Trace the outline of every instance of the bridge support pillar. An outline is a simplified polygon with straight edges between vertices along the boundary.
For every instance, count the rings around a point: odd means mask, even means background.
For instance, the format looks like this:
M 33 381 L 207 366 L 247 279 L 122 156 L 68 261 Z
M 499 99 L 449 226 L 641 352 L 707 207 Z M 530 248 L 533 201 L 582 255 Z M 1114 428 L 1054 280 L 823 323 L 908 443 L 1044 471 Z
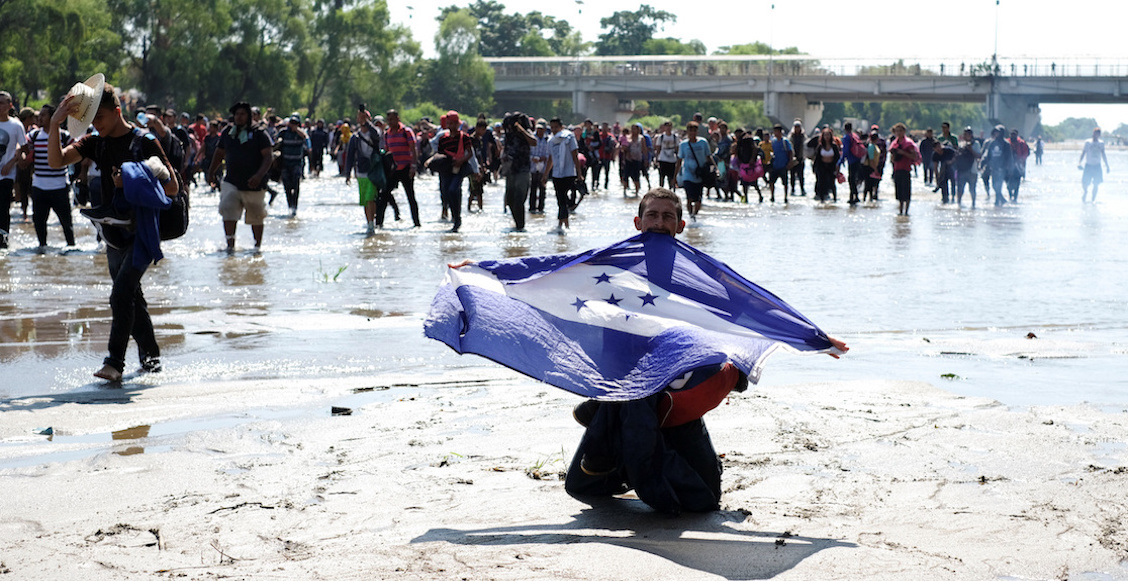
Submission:
M 987 118 L 993 124 L 1003 123 L 1008 129 L 1017 128 L 1024 138 L 1029 137 L 1040 123 L 1040 106 L 1036 103 L 1029 103 L 1025 97 L 1015 95 L 993 94 L 987 97 Z
M 796 118 L 801 120 L 805 128 L 814 127 L 822 117 L 824 107 L 822 102 L 810 102 L 804 94 L 772 92 L 765 93 L 765 115 L 774 123 L 780 123 L 788 130 Z
M 631 110 L 622 111 L 620 105 L 620 101 L 617 95 L 613 93 L 591 92 L 577 90 L 573 91 L 572 110 L 574 114 L 581 118 L 590 118 L 596 123 L 608 122 L 612 124 L 616 122 L 625 123 L 630 119 Z

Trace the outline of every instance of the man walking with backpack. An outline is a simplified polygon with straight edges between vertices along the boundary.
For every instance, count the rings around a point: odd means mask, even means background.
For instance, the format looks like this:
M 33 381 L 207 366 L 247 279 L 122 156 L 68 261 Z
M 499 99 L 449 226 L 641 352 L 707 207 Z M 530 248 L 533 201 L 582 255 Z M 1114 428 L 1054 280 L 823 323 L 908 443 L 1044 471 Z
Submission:
M 86 159 L 92 159 L 102 171 L 102 212 L 96 213 L 106 220 L 98 226 L 106 245 L 108 267 L 113 283 L 110 298 L 112 318 L 107 356 L 95 376 L 113 382 L 121 382 L 129 336 L 133 337 L 137 343 L 142 372 L 157 372 L 161 370 L 160 353 L 140 282 L 146 269 L 161 258 L 156 211 L 165 196 L 172 197 L 179 195 L 180 185 L 177 174 L 154 137 L 134 131 L 122 116 L 119 102 L 112 85 L 99 83 L 90 94 L 68 95 L 56 110 L 49 123 L 48 162 L 51 167 L 62 168 Z M 70 115 L 77 115 L 80 109 L 97 106 L 92 123 L 98 133 L 62 148 L 59 125 Z M 128 221 L 109 219 L 112 214 L 133 215 Z M 136 179 L 151 188 L 136 187 Z M 154 180 L 159 180 L 159 191 L 153 186 Z
M 227 254 L 234 255 L 237 223 L 241 216 L 251 228 L 255 243 L 253 252 L 260 253 L 263 235 L 263 225 L 267 214 L 265 196 L 267 174 L 273 161 L 273 142 L 260 125 L 252 123 L 251 106 L 245 102 L 238 102 L 230 108 L 234 122 L 222 135 L 208 172 L 208 183 L 214 183 L 221 160 L 226 163 L 225 176 L 220 188 L 219 212 L 223 220 Z
M 382 227 L 382 215 L 380 223 L 376 222 L 377 199 L 387 183 L 374 184 L 368 176 L 372 170 L 373 154 L 384 148 L 384 137 L 378 128 L 370 121 L 371 116 L 363 104 L 358 108 L 357 121 L 358 131 L 352 135 L 348 143 L 344 170 L 346 185 L 350 183 L 355 168 L 359 191 L 359 204 L 363 206 L 367 225 L 366 235 L 370 236 L 374 235 L 376 227 Z

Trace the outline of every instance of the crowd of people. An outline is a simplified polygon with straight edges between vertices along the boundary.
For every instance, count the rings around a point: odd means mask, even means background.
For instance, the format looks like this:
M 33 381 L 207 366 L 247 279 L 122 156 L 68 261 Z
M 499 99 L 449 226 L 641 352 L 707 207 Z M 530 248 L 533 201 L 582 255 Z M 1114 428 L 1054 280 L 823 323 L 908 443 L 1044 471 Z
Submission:
M 704 200 L 748 203 L 751 189 L 759 203 L 776 202 L 777 187 L 785 204 L 791 196 L 807 196 L 808 174 L 813 177 L 813 198 L 820 203 L 837 203 L 840 188 L 850 205 L 877 201 L 880 184 L 888 169 L 901 215 L 907 214 L 911 200 L 911 179 L 922 170 L 925 185 L 941 193 L 941 203 L 963 205 L 965 192 L 976 208 L 978 180 L 988 196 L 993 188 L 995 205 L 1017 202 L 1030 153 L 1040 162 L 1043 145 L 1040 135 L 1032 149 L 1015 130 L 997 126 L 987 138 L 966 127 L 958 137 L 945 122 L 937 136 L 930 127 L 914 139 L 900 123 L 885 133 L 876 123 L 863 130 L 846 121 L 839 133 L 827 124 L 808 133 L 798 119 L 789 127 L 731 129 L 724 120 L 695 114 L 691 122 L 676 128 L 669 120 L 657 127 L 586 120 L 576 126 L 514 112 L 492 122 L 484 115 L 466 121 L 453 110 L 436 121 L 426 117 L 406 126 L 395 109 L 375 116 L 361 103 L 354 116 L 331 123 L 294 113 L 286 117 L 241 102 L 216 120 L 150 104 L 125 117 L 128 123 L 155 136 L 184 184 L 219 194 L 228 252 L 234 252 L 236 223 L 241 219 L 251 228 L 256 251 L 261 248 L 263 221 L 279 193 L 284 193 L 290 217 L 297 216 L 303 179 L 322 175 L 327 155 L 348 184 L 355 180 L 369 235 L 383 227 L 389 205 L 396 222 L 403 218 L 394 192 L 401 189 L 408 203 L 414 228 L 422 226 L 413 182 L 420 171 L 438 174 L 442 220 L 449 220 L 454 233 L 461 227 L 463 189 L 467 198 L 467 211 L 482 210 L 484 185 L 505 179 L 505 209 L 512 214 L 515 231 L 525 231 L 525 215 L 544 213 L 549 181 L 557 201 L 555 234 L 567 232 L 570 215 L 589 192 L 620 188 L 624 195 L 637 195 L 654 184 L 684 193 L 690 220 L 696 220 Z M 98 206 L 100 169 L 88 159 L 70 168 L 53 169 L 46 163 L 47 125 L 56 107 L 12 109 L 11 97 L 0 91 L 0 145 L 6 148 L 0 167 L 0 205 L 18 201 L 26 220 L 29 202 L 41 252 L 46 249 L 49 213 L 55 212 L 67 246 L 74 246 L 71 206 Z M 1099 187 L 1104 149 L 1098 131 L 1083 153 L 1085 199 Z M 0 245 L 6 248 L 10 214 L 0 215 Z M 62 145 L 80 140 L 62 131 Z

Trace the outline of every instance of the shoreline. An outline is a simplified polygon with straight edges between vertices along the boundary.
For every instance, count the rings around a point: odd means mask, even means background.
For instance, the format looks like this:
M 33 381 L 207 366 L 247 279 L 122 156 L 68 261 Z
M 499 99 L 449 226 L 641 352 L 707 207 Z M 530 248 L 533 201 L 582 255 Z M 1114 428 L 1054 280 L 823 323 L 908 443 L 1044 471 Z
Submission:
M 310 394 L 305 404 L 274 415 L 236 412 L 242 423 L 113 442 L 71 461 L 0 469 L 0 493 L 11 500 L 0 525 L 0 563 L 18 578 L 134 579 L 141 576 L 354 579 L 570 578 L 895 579 L 932 570 L 953 578 L 1000 576 L 1043 579 L 1086 572 L 1127 580 L 1128 508 L 1118 496 L 1128 472 L 1120 461 L 1128 434 L 1128 415 L 1086 405 L 1009 408 L 991 399 L 959 396 L 925 384 L 899 381 L 858 381 L 757 386 L 710 413 L 706 420 L 724 464 L 722 511 L 671 518 L 655 513 L 628 496 L 594 508 L 568 497 L 560 479 L 582 432 L 569 413 L 579 398 L 504 370 L 490 377 L 443 377 L 443 388 L 405 386 L 352 393 L 374 383 L 244 381 L 238 390 L 248 401 L 300 391 Z M 181 398 L 174 385 L 137 394 L 128 408 L 69 402 L 16 421 L 29 426 L 49 414 L 93 426 L 116 426 L 171 416 L 165 406 Z M 352 401 L 352 416 L 329 416 L 330 403 Z

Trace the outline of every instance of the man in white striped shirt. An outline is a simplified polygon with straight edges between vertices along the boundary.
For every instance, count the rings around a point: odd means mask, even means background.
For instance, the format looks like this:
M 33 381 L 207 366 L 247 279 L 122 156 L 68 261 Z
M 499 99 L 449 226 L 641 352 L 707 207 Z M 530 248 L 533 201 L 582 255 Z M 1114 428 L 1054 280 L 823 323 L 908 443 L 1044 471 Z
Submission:
M 45 104 L 39 113 L 39 127 L 28 134 L 28 146 L 34 154 L 34 168 L 31 195 L 34 228 L 38 239 L 38 253 L 43 254 L 47 251 L 47 224 L 50 213 L 53 210 L 58 218 L 68 247 L 75 246 L 69 191 L 68 166 L 57 169 L 51 167 L 48 162 L 48 131 L 42 128 L 47 127 L 56 107 Z M 60 136 L 63 148 L 72 141 L 68 132 L 62 130 Z

